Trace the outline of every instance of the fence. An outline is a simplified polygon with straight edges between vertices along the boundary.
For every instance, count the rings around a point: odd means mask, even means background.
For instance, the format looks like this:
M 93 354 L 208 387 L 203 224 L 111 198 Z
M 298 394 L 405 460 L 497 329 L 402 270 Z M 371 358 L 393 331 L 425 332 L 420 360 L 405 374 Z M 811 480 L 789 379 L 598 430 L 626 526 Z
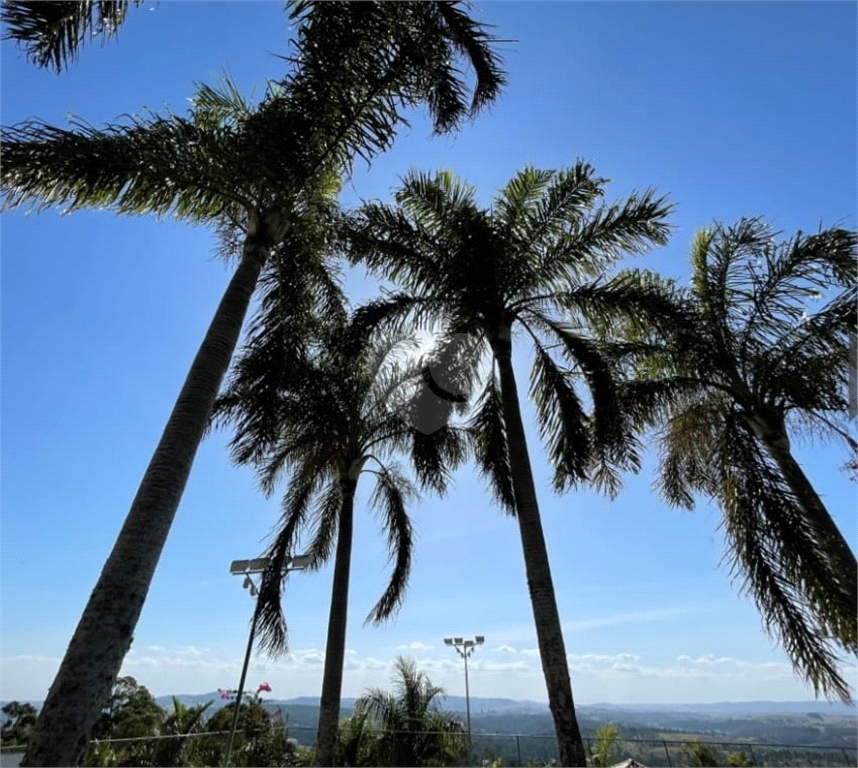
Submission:
M 608 764 L 631 758 L 649 768 L 678 768 L 691 765 L 778 766 L 858 766 L 858 748 L 851 746 L 767 744 L 735 741 L 648 740 L 619 738 L 613 744 Z M 190 744 L 196 764 L 221 765 L 229 731 L 219 731 L 181 735 L 107 740 L 91 742 L 87 765 L 109 764 L 106 759 L 110 750 L 126 750 L 132 753 L 178 757 L 183 748 Z M 474 732 L 472 736 L 469 766 L 543 766 L 559 759 L 555 736 Z M 239 733 L 234 764 L 258 765 L 267 764 L 253 761 L 272 757 L 272 752 L 298 746 L 311 747 L 317 734 L 314 727 L 289 724 L 269 729 L 264 745 L 257 738 L 257 732 Z M 596 738 L 584 738 L 590 765 L 595 765 Z M 706 749 L 707 762 L 703 763 L 692 755 L 698 744 Z

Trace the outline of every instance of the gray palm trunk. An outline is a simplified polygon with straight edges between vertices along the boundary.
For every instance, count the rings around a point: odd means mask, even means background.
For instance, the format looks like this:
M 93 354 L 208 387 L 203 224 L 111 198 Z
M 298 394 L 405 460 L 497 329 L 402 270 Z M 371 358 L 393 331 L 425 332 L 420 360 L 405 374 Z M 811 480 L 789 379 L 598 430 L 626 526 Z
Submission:
M 511 474 L 529 591 L 534 618 L 541 661 L 559 748 L 560 764 L 564 766 L 586 766 L 586 754 L 576 716 L 564 642 L 530 462 L 511 357 L 511 343 L 507 333 L 505 338 L 492 339 L 491 344 L 500 375 L 502 409 L 507 435 Z
M 342 504 L 339 517 L 331 602 L 329 617 L 317 739 L 317 749 L 316 764 L 320 766 L 337 766 L 337 743 L 346 637 L 348 600 L 353 527 L 354 498 L 357 484 L 355 480 L 347 476 L 340 480 L 342 489 Z
M 789 439 L 781 417 L 755 413 L 745 418 L 750 428 L 779 468 L 783 477 L 808 519 L 827 545 L 826 550 L 834 555 L 845 583 L 844 590 L 850 597 L 850 603 L 853 614 L 858 614 L 858 563 L 854 554 L 819 496 L 791 452 Z M 852 627 L 852 636 L 858 634 L 858 627 Z
M 208 426 L 212 407 L 236 346 L 250 301 L 270 248 L 250 236 L 245 242 L 240 263 L 225 292 L 195 358 L 115 544 L 87 604 L 44 703 L 21 766 L 75 766 L 81 761 L 92 729 L 108 699 L 129 648 L 152 579 L 190 473 L 195 454 Z

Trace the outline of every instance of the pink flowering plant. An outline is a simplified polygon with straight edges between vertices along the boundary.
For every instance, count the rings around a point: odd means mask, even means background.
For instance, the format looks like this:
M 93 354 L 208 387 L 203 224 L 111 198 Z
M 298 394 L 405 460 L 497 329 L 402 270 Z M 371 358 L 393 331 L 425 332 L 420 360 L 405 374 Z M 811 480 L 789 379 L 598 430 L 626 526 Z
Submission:
M 231 700 L 236 697 L 238 690 L 228 688 L 226 689 L 218 688 L 217 691 L 221 699 L 227 700 Z M 266 682 L 260 683 L 254 696 L 259 702 L 261 692 L 271 692 L 272 690 L 270 684 Z

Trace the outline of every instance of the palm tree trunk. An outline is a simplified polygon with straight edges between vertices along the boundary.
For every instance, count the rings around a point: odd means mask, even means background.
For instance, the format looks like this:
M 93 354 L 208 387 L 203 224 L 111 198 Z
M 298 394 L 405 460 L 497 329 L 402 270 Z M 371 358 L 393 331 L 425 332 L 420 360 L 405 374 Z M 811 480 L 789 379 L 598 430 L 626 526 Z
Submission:
M 858 563 L 854 554 L 813 486 L 792 454 L 788 437 L 782 425 L 772 424 L 770 419 L 758 416 L 746 419 L 752 430 L 779 468 L 784 479 L 810 522 L 817 531 L 821 550 L 833 559 L 837 570 L 843 580 L 843 592 L 848 602 L 848 625 L 845 629 L 847 635 L 842 638 L 854 648 L 858 642 Z
M 349 477 L 341 478 L 342 494 L 342 505 L 339 518 L 331 603 L 330 608 L 317 738 L 316 766 L 337 766 L 337 742 L 346 638 L 348 598 L 352 542 L 354 498 L 357 482 Z
M 564 643 L 528 452 L 511 357 L 511 342 L 507 339 L 495 339 L 491 343 L 500 374 L 502 408 L 506 429 L 516 508 L 541 661 L 560 753 L 560 764 L 564 766 L 586 766 L 586 755 L 576 716 Z
M 239 337 L 246 312 L 268 252 L 268 247 L 249 237 L 245 244 L 241 261 L 224 294 L 187 377 L 111 553 L 86 606 L 44 704 L 22 766 L 75 766 L 82 760 L 90 733 L 109 696 L 131 642 L 147 593 L 187 481 L 196 452 L 208 426 L 211 410 Z

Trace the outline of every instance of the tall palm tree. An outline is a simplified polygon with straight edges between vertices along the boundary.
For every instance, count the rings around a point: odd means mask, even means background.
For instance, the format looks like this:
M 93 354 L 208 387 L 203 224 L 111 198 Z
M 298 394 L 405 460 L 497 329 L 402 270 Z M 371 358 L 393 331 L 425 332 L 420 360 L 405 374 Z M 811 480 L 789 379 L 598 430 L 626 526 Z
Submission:
M 347 733 L 362 742 L 352 744 L 351 753 L 360 758 L 362 749 L 371 760 L 362 763 L 380 766 L 407 766 L 458 765 L 467 750 L 466 732 L 460 719 L 438 707 L 437 698 L 444 694 L 444 689 L 434 685 L 424 673 L 419 672 L 413 660 L 399 657 L 394 662 L 394 693 L 376 689 L 370 690 L 355 703 L 355 711 L 347 725 Z M 351 765 L 359 764 L 360 760 L 355 760 Z
M 791 438 L 803 431 L 824 439 L 842 440 L 854 451 L 856 443 L 848 434 L 849 338 L 856 330 L 856 233 L 834 228 L 777 242 L 775 233 L 761 219 L 744 219 L 733 226 L 718 225 L 698 232 L 691 246 L 692 286 L 687 297 L 692 311 L 684 323 L 647 336 L 656 346 L 637 366 L 638 380 L 629 386 L 626 398 L 642 422 L 656 427 L 661 438 L 660 492 L 670 504 L 692 508 L 695 492 L 714 498 L 721 507 L 731 562 L 762 613 L 767 630 L 780 639 L 798 671 L 820 692 L 850 700 L 849 689 L 838 670 L 835 646 L 858 654 L 858 569 L 855 556 L 791 450 Z M 811 306 L 822 299 L 827 303 L 815 313 Z
M 121 667 L 220 385 L 227 371 L 257 279 L 274 252 L 291 236 L 293 246 L 302 220 L 323 221 L 335 177 L 359 155 L 368 160 L 391 145 L 404 107 L 427 102 L 438 132 L 450 131 L 496 96 L 503 80 L 487 34 L 456 3 L 298 3 L 291 14 L 300 24 L 291 60 L 296 70 L 253 108 L 230 87 L 218 90 L 202 86 L 188 117 L 147 115 L 101 129 L 78 122 L 70 131 L 32 120 L 2 131 L 2 187 L 5 209 L 21 206 L 113 207 L 123 213 L 153 213 L 212 223 L 239 236 L 241 257 L 185 382 L 114 547 L 86 607 L 47 698 L 23 765 L 63 765 L 78 762 L 90 731 Z M 459 76 L 462 63 L 471 63 L 477 77 L 471 101 Z
M 394 359 L 402 340 L 364 336 L 357 345 L 342 342 L 353 337 L 346 316 L 330 307 L 326 322 L 318 322 L 316 331 L 298 339 L 287 323 L 277 325 L 269 320 L 279 313 L 275 302 L 263 310 L 263 320 L 236 363 L 229 387 L 215 406 L 216 419 L 237 425 L 230 446 L 236 463 L 256 466 L 263 490 L 272 494 L 280 477 L 288 472 L 289 482 L 278 530 L 266 555 L 272 560 L 264 578 L 254 618 L 265 647 L 274 653 L 286 650 L 286 627 L 281 608 L 282 573 L 303 532 L 314 529 L 309 548 L 312 569 L 321 567 L 334 554 L 334 571 L 320 707 L 316 762 L 324 767 L 337 764 L 336 749 L 345 649 L 355 495 L 361 475 L 371 475 L 376 483 L 370 504 L 379 511 L 394 565 L 389 584 L 366 620 L 381 623 L 395 613 L 404 597 L 411 563 L 412 533 L 407 507 L 416 490 L 391 458 L 398 453 L 409 452 L 420 484 L 444 492 L 449 468 L 463 459 L 464 437 L 450 427 L 426 435 L 407 425 L 399 411 L 419 379 L 414 369 Z
M 374 322 L 401 322 L 409 316 L 443 321 L 449 334 L 470 334 L 492 350 L 493 366 L 472 421 L 479 463 L 502 506 L 518 521 L 542 665 L 563 765 L 585 765 L 585 753 L 575 714 L 569 672 L 512 363 L 513 327 L 532 342 L 535 356 L 531 385 L 541 430 L 555 468 L 554 484 L 558 491 L 587 478 L 611 490 L 617 486 L 616 466 L 635 466 L 634 445 L 618 414 L 613 377 L 613 350 L 586 335 L 588 317 L 623 311 L 642 319 L 649 310 L 669 307 L 635 275 L 608 282 L 601 276 L 626 252 L 642 252 L 649 244 L 666 242 L 668 205 L 649 192 L 609 206 L 597 206 L 606 181 L 595 177 L 592 167 L 580 161 L 572 169 L 558 172 L 526 168 L 515 175 L 487 209 L 477 206 L 474 190 L 447 172 L 432 176 L 412 171 L 396 194 L 396 205 L 366 204 L 350 222 L 350 257 L 364 261 L 372 271 L 395 282 L 403 291 L 367 307 L 362 314 Z M 593 418 L 588 417 L 572 379 L 574 374 L 586 387 L 593 402 Z

